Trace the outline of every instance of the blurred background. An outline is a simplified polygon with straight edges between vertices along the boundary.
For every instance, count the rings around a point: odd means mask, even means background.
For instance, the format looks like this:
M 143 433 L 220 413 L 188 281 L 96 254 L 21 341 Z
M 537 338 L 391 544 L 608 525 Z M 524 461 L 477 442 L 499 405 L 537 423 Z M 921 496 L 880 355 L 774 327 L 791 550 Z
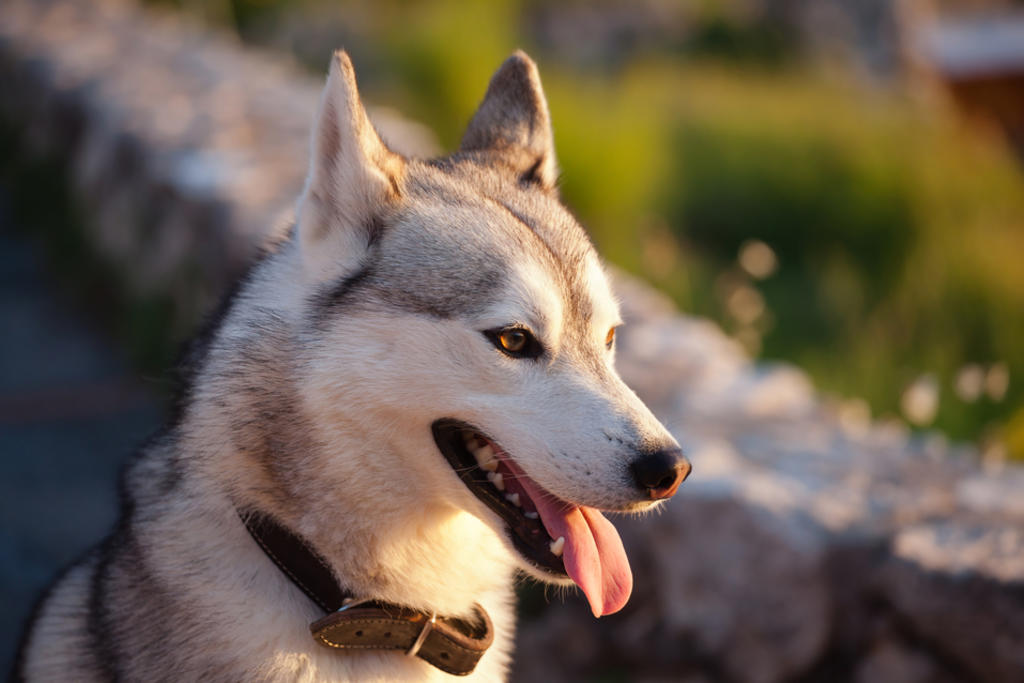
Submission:
M 700 680 L 1024 680 L 1024 631 L 1019 488 L 985 488 L 996 478 L 1017 483 L 1024 445 L 1024 3 L 1001 0 L 655 0 L 435 2 L 307 0 L 200 0 L 78 3 L 18 0 L 0 11 L 0 201 L 3 340 L 0 349 L 0 466 L 4 471 L 2 518 L 10 536 L 0 556 L 4 597 L 16 606 L 2 633 L 12 645 L 34 593 L 111 523 L 116 466 L 160 420 L 175 350 L 297 190 L 316 89 L 334 48 L 348 49 L 379 126 L 417 151 L 453 150 L 498 63 L 519 47 L 537 60 L 553 117 L 563 193 L 609 263 L 655 288 L 694 319 L 673 318 L 665 300 L 623 276 L 657 305 L 624 301 L 643 320 L 622 360 L 639 384 L 681 355 L 742 368 L 746 383 L 715 413 L 702 413 L 697 379 L 678 396 L 653 385 L 637 389 L 670 417 L 685 404 L 720 430 L 709 434 L 677 418 L 710 470 L 758 504 L 735 519 L 717 492 L 696 493 L 739 544 L 706 558 L 706 573 L 686 578 L 687 591 L 738 563 L 752 563 L 722 590 L 756 582 L 757 548 L 804 559 L 764 570 L 783 583 L 819 576 L 823 598 L 811 606 L 813 587 L 773 595 L 746 634 L 733 592 L 695 617 L 681 606 L 631 622 L 637 661 L 620 652 L 606 631 L 549 614 L 543 592 L 524 590 L 524 612 L 551 645 L 524 640 L 534 660 L 516 675 L 611 680 Z M 856 523 L 826 518 L 815 500 L 851 490 L 848 461 L 862 462 L 866 508 L 886 480 L 885 500 Z M 927 537 L 952 545 L 949 584 L 930 573 L 946 564 L 916 550 L 931 542 L 904 525 L 938 516 L 955 525 Z M 959 609 L 981 645 L 953 646 L 927 622 Z M 746 481 L 750 463 L 789 474 L 786 505 Z M 627 539 L 642 566 L 665 567 L 638 530 Z M 797 525 L 768 533 L 750 519 L 766 510 Z M 813 634 L 767 622 L 789 605 Z M 946 475 L 933 502 L 910 463 L 924 462 L 925 479 Z M 943 602 L 947 591 L 962 591 L 972 576 L 974 608 Z M 993 622 L 975 620 L 988 598 L 1009 608 Z M 740 407 L 753 387 L 766 392 L 771 409 Z M 681 522 L 671 531 L 683 546 L 700 533 Z M 852 458 L 820 475 L 822 456 Z M 926 575 L 904 574 L 909 557 L 925 563 Z M 643 347 L 641 331 L 656 327 L 661 342 Z M 934 579 L 937 593 L 906 599 Z M 883 546 L 900 562 L 871 561 Z M 813 532 L 792 531 L 812 517 Z M 799 367 L 787 376 L 764 368 Z M 698 372 L 686 365 L 679 386 Z M 570 663 L 545 670 L 555 656 Z M 732 651 L 738 665 L 716 660 Z

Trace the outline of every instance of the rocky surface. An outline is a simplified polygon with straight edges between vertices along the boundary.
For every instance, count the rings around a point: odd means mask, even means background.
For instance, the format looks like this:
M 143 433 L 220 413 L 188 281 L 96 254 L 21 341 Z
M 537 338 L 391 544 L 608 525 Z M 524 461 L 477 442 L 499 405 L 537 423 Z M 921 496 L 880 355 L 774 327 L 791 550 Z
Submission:
M 622 275 L 619 285 L 629 326 L 622 333 L 618 364 L 623 374 L 681 440 L 695 464 L 694 475 L 662 513 L 620 524 L 638 581 L 633 599 L 621 614 L 595 621 L 577 599 L 523 620 L 515 675 L 521 680 L 578 680 L 585 677 L 765 683 L 780 681 L 1024 681 L 1024 470 L 1007 466 L 982 468 L 972 452 L 948 444 L 940 435 L 914 436 L 894 423 L 880 424 L 821 400 L 802 371 L 790 367 L 755 364 L 711 322 L 682 316 L 660 295 Z M 179 326 L 190 326 L 288 210 L 301 184 L 310 122 L 320 84 L 279 56 L 255 52 L 168 15 L 153 16 L 124 3 L 8 0 L 0 9 L 0 116 L 20 131 L 27 149 L 68 163 L 91 226 L 90 241 L 100 257 L 118 265 L 136 296 L 167 295 L 175 301 Z M 373 117 L 394 146 L 414 154 L 430 153 L 434 145 L 424 129 L 378 110 Z

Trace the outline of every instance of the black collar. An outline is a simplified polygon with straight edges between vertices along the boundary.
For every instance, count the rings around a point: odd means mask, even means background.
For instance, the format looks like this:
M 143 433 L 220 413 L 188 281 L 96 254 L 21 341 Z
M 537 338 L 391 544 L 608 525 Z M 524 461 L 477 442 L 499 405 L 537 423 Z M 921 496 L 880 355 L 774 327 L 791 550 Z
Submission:
M 473 605 L 476 615 L 473 621 L 443 617 L 371 599 L 360 599 L 340 587 L 326 561 L 306 541 L 263 513 L 250 511 L 239 514 L 247 530 L 259 546 L 285 576 L 328 615 L 310 624 L 313 637 L 323 645 L 341 650 L 352 649 L 361 650 L 370 649 L 401 650 L 411 656 L 418 656 L 441 670 L 458 675 L 470 674 L 493 641 L 493 627 L 487 614 L 480 605 Z
M 264 552 L 287 577 L 325 612 L 333 612 L 342 607 L 346 600 L 353 597 L 348 592 L 341 589 L 327 563 L 309 544 L 265 514 L 257 512 L 248 512 L 240 516 L 250 534 Z

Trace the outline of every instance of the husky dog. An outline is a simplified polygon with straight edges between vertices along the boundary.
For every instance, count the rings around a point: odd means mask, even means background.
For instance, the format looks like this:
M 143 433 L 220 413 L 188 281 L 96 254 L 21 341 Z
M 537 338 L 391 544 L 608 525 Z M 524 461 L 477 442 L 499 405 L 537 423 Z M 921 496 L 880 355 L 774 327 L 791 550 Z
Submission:
M 125 469 L 122 518 L 110 538 L 65 573 L 39 607 L 21 655 L 19 674 L 29 680 L 381 681 L 445 679 L 454 674 L 501 681 L 508 673 L 514 627 L 514 582 L 518 571 L 545 582 L 580 587 L 596 617 L 619 611 L 631 594 L 632 578 L 620 537 L 600 511 L 644 512 L 672 495 L 690 470 L 674 439 L 616 374 L 613 363 L 616 328 L 622 323 L 604 271 L 583 229 L 559 202 L 550 117 L 534 63 L 519 51 L 498 69 L 456 153 L 430 162 L 403 158 L 380 140 L 360 101 L 350 59 L 340 51 L 334 57 L 313 130 L 311 165 L 292 230 L 255 264 L 186 359 L 186 384 L 177 415 Z

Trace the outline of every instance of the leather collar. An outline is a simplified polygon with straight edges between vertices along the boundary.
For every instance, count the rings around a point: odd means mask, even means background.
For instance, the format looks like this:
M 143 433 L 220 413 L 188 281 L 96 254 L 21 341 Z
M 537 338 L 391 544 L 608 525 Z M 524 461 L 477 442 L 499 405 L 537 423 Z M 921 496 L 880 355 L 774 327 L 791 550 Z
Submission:
M 454 675 L 467 675 L 473 671 L 479 660 L 493 642 L 494 630 L 486 611 L 478 604 L 474 605 L 475 617 L 474 621 L 440 616 L 372 599 L 359 599 L 340 587 L 327 563 L 307 542 L 265 514 L 249 511 L 239 515 L 253 539 L 291 582 L 328 614 L 312 623 L 309 628 L 315 640 L 325 646 L 343 650 L 393 650 L 419 657 L 441 670 Z

